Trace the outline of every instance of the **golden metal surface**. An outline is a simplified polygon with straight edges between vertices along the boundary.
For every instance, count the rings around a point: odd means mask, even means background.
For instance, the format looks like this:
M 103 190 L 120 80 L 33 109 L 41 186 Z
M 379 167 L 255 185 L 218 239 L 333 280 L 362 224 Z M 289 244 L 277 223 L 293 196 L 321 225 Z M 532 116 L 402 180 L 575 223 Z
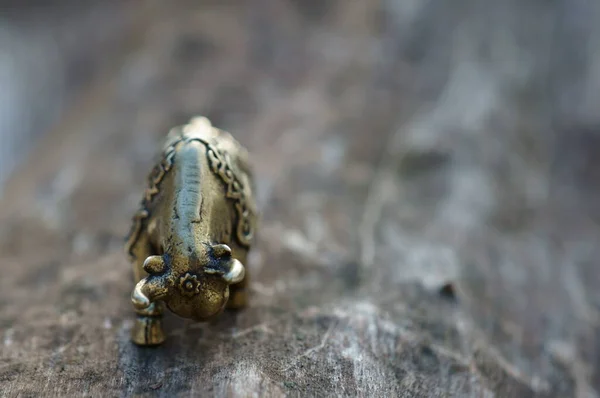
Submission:
M 228 133 L 213 127 L 207 118 L 198 117 L 191 120 L 189 124 L 171 129 L 165 141 L 161 159 L 149 175 L 147 187 L 140 208 L 133 218 L 133 224 L 125 247 L 133 267 L 136 284 L 131 297 L 137 315 L 132 332 L 132 341 L 139 345 L 159 345 L 166 339 L 161 323 L 164 305 L 177 315 L 198 321 L 206 321 L 221 313 L 224 308 L 240 308 L 247 305 L 246 287 L 248 278 L 245 264 L 256 226 L 256 208 L 252 188 L 252 178 L 246 150 Z

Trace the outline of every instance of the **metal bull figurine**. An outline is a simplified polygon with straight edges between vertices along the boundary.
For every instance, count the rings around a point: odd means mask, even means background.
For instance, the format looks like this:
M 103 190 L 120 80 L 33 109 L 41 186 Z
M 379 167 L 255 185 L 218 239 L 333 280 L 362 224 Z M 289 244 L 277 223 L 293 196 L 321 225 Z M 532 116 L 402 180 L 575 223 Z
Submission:
M 252 188 L 251 174 L 245 149 L 228 133 L 213 127 L 208 119 L 199 116 L 186 125 L 172 129 L 166 138 L 161 159 L 151 172 L 141 207 L 134 217 L 132 227 L 125 247 L 132 263 L 136 284 L 131 297 L 137 315 L 132 332 L 132 341 L 139 345 L 159 345 L 165 340 L 161 321 L 164 304 L 173 312 L 182 317 L 200 321 L 208 320 L 219 314 L 225 307 L 235 309 L 245 306 L 247 302 L 246 291 L 248 276 L 244 265 L 256 225 L 256 209 Z

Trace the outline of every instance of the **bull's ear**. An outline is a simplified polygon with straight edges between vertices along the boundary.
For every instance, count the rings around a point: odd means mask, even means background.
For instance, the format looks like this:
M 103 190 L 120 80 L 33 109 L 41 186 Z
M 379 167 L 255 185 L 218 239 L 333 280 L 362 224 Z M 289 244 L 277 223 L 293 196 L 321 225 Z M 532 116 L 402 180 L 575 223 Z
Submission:
M 143 269 L 149 274 L 154 275 L 163 273 L 166 269 L 166 265 L 162 256 L 149 256 L 145 261 L 143 265 Z
M 230 247 L 228 245 L 224 244 L 217 244 L 212 246 L 213 255 L 217 258 L 228 257 L 232 255 L 232 251 Z

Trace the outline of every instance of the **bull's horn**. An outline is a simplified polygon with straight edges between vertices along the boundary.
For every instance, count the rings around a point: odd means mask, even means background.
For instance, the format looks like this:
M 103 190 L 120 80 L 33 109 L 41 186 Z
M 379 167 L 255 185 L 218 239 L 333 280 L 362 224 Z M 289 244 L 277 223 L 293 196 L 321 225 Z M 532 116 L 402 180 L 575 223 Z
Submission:
M 162 299 L 167 296 L 167 289 L 162 278 L 152 277 L 148 277 L 139 281 L 134 288 L 131 298 L 133 304 L 135 308 L 141 310 L 149 307 L 152 302 Z
M 243 264 L 237 259 L 233 259 L 231 262 L 231 266 L 230 271 L 222 275 L 222 279 L 229 284 L 233 284 L 241 282 L 245 276 L 245 268 Z

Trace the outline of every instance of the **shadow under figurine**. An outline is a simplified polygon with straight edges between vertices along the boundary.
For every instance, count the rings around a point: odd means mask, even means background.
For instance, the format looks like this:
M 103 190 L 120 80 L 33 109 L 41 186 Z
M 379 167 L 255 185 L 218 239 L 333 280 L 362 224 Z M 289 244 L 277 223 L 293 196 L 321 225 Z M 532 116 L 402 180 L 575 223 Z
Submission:
M 247 273 L 244 266 L 256 225 L 256 207 L 252 190 L 252 178 L 246 150 L 228 133 L 213 127 L 207 118 L 198 117 L 191 120 L 189 124 L 172 129 L 166 138 L 161 159 L 151 172 L 141 207 L 135 215 L 126 246 L 133 268 L 136 284 L 131 297 L 137 315 L 132 331 L 132 341 L 139 345 L 158 345 L 166 340 L 161 321 L 164 304 L 177 315 L 197 321 L 206 321 L 221 313 L 224 308 L 238 309 L 247 305 Z

